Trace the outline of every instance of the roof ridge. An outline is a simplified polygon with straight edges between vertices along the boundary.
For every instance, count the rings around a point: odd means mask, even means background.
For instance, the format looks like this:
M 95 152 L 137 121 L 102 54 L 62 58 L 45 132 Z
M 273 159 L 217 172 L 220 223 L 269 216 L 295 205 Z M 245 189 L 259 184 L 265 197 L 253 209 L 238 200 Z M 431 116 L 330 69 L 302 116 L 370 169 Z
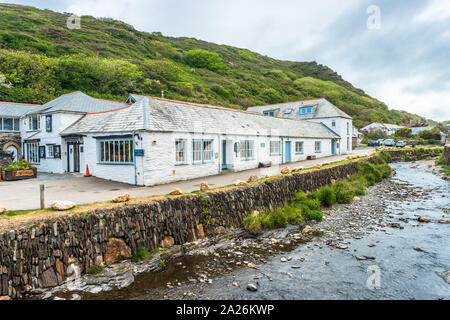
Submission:
M 196 107 L 199 107 L 211 109 L 221 110 L 233 112 L 238 112 L 247 114 L 261 117 L 265 117 L 267 118 L 268 117 L 260 114 L 260 113 L 237 109 L 233 108 L 216 106 L 203 104 L 199 104 L 190 102 L 174 100 L 163 98 L 147 96 L 141 96 L 161 101 L 183 104 Z M 279 117 L 274 117 L 272 118 L 281 119 L 285 119 L 295 121 L 301 121 L 310 123 L 321 124 L 321 122 L 309 121 L 310 120 L 300 119 L 296 119 L 287 117 L 283 117 L 277 116 Z
M 315 101 L 324 100 L 329 101 L 325 99 L 327 98 L 319 98 L 315 99 L 305 100 L 300 100 L 277 103 L 277 104 L 260 105 L 248 107 L 249 108 L 266 107 L 282 105 L 287 104 L 296 103 L 311 102 Z
M 131 107 L 130 103 L 129 105 L 128 103 L 126 106 L 114 109 L 107 110 L 94 112 L 87 112 L 86 115 L 99 114 L 111 112 L 117 111 Z
M 33 106 L 42 106 L 39 104 L 31 104 L 27 103 L 13 102 L 4 101 L 0 101 L 0 103 L 7 104 L 16 104 L 20 105 Z

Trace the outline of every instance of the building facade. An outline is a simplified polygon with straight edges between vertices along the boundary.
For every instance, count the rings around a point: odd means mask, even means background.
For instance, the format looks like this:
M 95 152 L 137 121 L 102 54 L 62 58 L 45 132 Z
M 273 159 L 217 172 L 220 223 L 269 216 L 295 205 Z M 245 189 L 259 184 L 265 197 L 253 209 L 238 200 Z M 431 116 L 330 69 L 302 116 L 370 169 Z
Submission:
M 396 131 L 403 128 L 407 128 L 405 126 L 401 126 L 392 124 L 373 123 L 361 129 L 361 130 L 370 134 L 371 133 L 380 132 L 384 135 L 386 136 L 395 134 Z
M 252 107 L 248 108 L 248 111 L 257 113 L 271 117 L 280 117 L 313 122 L 322 123 L 339 136 L 333 141 L 333 155 L 351 153 L 353 149 L 353 121 L 351 117 L 325 99 L 317 99 L 319 100 L 302 101 L 262 106 Z
M 58 173 L 71 172 L 82 172 L 88 166 L 92 175 L 100 178 L 132 184 L 149 186 L 216 175 L 226 170 L 239 171 L 257 168 L 262 164 L 283 165 L 312 158 L 318 158 L 339 154 L 341 137 L 337 132 L 347 135 L 346 124 L 350 127 L 348 137 L 351 142 L 352 130 L 350 118 L 330 120 L 329 126 L 323 122 L 306 121 L 302 119 L 269 117 L 257 113 L 207 105 L 203 105 L 136 95 L 130 95 L 125 103 L 95 99 L 78 91 L 61 97 L 41 106 L 34 106 L 18 118 L 22 155 L 42 172 Z

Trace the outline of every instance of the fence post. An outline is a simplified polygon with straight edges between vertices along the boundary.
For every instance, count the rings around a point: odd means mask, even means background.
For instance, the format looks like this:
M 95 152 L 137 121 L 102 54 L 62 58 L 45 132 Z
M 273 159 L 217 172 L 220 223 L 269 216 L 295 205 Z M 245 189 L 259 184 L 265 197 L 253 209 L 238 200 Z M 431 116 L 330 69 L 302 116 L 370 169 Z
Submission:
M 45 209 L 45 204 L 44 191 L 45 187 L 44 184 L 41 184 L 40 187 L 40 206 L 41 210 Z

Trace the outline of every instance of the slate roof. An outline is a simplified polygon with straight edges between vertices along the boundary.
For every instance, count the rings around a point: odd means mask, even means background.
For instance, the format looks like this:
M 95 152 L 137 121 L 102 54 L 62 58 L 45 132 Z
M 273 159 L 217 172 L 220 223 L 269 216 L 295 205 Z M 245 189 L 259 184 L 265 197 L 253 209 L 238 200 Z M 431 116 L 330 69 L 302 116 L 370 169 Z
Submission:
M 393 124 L 371 123 L 373 124 L 371 124 L 361 129 L 362 131 L 366 131 L 374 129 L 378 129 L 385 128 L 389 130 L 391 130 L 405 128 L 404 126 L 401 126 Z
M 259 113 L 261 114 L 265 111 L 276 111 L 276 117 L 287 117 L 306 120 L 312 119 L 331 118 L 340 117 L 349 119 L 353 119 L 344 112 L 325 99 L 318 99 L 316 100 L 302 101 L 292 102 L 270 105 L 251 107 L 248 108 L 247 111 Z M 314 112 L 311 114 L 307 114 L 301 115 L 298 110 L 303 107 L 314 107 Z
M 40 106 L 41 105 L 27 104 L 8 102 L 0 102 L 0 117 L 12 117 L 19 118 L 31 111 L 39 110 Z
M 41 106 L 39 113 L 69 112 L 82 113 L 99 112 L 111 110 L 121 108 L 128 106 L 128 104 L 124 103 L 98 99 L 89 96 L 79 91 L 64 95 L 63 95 Z M 37 111 L 33 111 L 28 113 L 29 114 L 38 112 Z
M 203 105 L 171 100 L 134 95 L 137 102 L 128 108 L 122 110 L 92 114 L 88 114 L 77 122 L 62 132 L 62 135 L 94 133 L 112 133 L 145 130 L 163 132 L 193 132 L 198 133 L 221 134 L 256 135 L 256 134 L 313 138 L 339 138 L 339 136 L 321 123 L 282 118 L 265 117 L 255 113 L 228 108 Z

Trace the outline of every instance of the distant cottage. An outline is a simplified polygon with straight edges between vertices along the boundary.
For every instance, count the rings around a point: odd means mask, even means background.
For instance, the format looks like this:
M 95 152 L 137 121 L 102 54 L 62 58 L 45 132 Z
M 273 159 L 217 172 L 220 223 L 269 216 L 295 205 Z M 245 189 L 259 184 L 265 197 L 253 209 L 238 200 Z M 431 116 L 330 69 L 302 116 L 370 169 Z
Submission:
M 13 126 L 8 119 L 0 131 L 0 138 L 17 140 L 15 146 L 25 159 L 33 163 L 42 172 L 62 173 L 67 172 L 83 172 L 87 164 L 92 174 L 100 178 L 132 184 L 148 186 L 215 175 L 227 170 L 240 171 L 256 168 L 263 162 L 271 162 L 274 166 L 303 160 L 310 156 L 321 157 L 347 153 L 352 150 L 352 118 L 324 100 L 313 102 L 301 102 L 269 107 L 277 113 L 267 118 L 265 111 L 254 112 L 268 107 L 251 108 L 247 111 L 136 95 L 130 95 L 124 103 L 95 99 L 81 92 L 75 92 L 60 97 L 41 106 L 16 105 L 5 103 L 0 111 L 0 118 L 13 119 Z M 288 105 L 298 116 L 289 116 L 286 109 Z M 303 111 L 304 106 L 313 109 Z M 13 110 L 21 110 L 13 114 Z M 4 149 L 7 144 L 0 145 Z

